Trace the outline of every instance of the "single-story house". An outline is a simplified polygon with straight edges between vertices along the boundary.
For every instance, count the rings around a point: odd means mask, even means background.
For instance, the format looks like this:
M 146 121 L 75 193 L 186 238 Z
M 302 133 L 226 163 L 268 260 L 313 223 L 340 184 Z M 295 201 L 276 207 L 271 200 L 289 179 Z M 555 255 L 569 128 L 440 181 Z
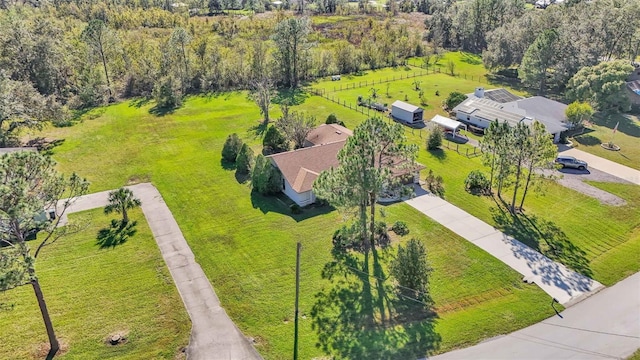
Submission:
M 323 124 L 311 131 L 306 139 L 304 148 L 266 156 L 271 160 L 272 164 L 278 168 L 282 174 L 282 192 L 301 207 L 314 203 L 316 199 L 313 189 L 313 184 L 321 172 L 339 166 L 338 153 L 344 146 L 348 137 L 353 134 L 351 130 L 337 124 Z M 419 182 L 419 171 L 425 167 L 417 163 L 415 167 L 408 168 L 402 161 L 395 159 L 384 159 L 385 163 L 392 168 L 392 174 L 397 177 L 401 177 L 404 182 Z
M 545 127 L 547 132 L 553 136 L 554 142 L 559 142 L 561 132 L 567 130 L 569 126 L 566 121 L 565 111 L 568 105 L 539 96 L 528 98 L 519 98 L 503 89 L 499 89 L 486 91 L 482 88 L 477 88 L 473 94 L 467 94 L 468 98 L 453 109 L 458 120 L 479 128 L 487 128 L 492 121 L 506 122 L 512 126 L 521 123 L 531 124 L 535 121 L 541 122 Z
M 391 117 L 397 120 L 410 124 L 418 123 L 423 122 L 423 116 L 424 110 L 417 106 L 397 100 L 392 104 L 391 109 Z
M 339 141 L 343 141 L 353 134 L 352 131 L 340 125 L 336 124 L 323 124 L 310 131 L 304 143 L 304 147 L 308 147 L 336 142 Z

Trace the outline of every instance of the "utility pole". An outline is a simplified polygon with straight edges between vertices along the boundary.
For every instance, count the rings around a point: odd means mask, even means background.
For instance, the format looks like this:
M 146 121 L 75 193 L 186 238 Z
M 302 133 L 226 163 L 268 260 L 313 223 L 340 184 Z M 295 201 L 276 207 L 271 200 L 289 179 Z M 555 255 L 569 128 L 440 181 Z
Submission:
M 294 330 L 294 348 L 293 359 L 296 360 L 298 359 L 298 320 L 299 310 L 298 306 L 299 300 L 299 286 L 300 264 L 300 260 L 301 244 L 299 241 L 297 244 L 296 265 L 296 269 L 295 302 L 295 307 Z

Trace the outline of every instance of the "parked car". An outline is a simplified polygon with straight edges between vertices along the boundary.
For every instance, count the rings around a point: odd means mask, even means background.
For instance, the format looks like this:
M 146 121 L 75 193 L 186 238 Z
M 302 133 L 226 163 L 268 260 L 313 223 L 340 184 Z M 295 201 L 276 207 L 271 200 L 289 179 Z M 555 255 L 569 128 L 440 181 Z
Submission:
M 588 166 L 588 164 L 584 161 L 574 158 L 576 157 L 566 156 L 560 156 L 556 158 L 555 163 L 556 163 L 562 166 L 562 168 L 572 168 L 582 170 L 586 170 Z

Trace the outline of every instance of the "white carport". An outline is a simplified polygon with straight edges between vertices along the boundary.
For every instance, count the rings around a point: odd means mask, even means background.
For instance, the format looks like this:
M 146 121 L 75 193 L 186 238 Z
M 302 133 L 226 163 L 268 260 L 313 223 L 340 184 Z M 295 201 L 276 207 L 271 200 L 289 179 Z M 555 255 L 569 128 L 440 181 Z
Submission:
M 432 123 L 436 124 L 441 127 L 454 133 L 454 134 L 458 132 L 460 128 L 467 130 L 467 126 L 461 122 L 439 115 L 435 115 L 431 120 Z

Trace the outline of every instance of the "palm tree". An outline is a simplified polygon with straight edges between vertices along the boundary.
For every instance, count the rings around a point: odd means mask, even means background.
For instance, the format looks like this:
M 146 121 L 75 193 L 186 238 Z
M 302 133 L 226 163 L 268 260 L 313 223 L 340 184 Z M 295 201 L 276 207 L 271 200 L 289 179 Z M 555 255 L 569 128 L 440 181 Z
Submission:
M 127 224 L 129 220 L 128 216 L 127 211 L 128 210 L 141 206 L 141 201 L 133 196 L 133 191 L 123 187 L 109 193 L 109 205 L 106 206 L 104 210 L 105 214 L 109 214 L 113 212 L 121 213 L 123 216 L 123 224 Z

